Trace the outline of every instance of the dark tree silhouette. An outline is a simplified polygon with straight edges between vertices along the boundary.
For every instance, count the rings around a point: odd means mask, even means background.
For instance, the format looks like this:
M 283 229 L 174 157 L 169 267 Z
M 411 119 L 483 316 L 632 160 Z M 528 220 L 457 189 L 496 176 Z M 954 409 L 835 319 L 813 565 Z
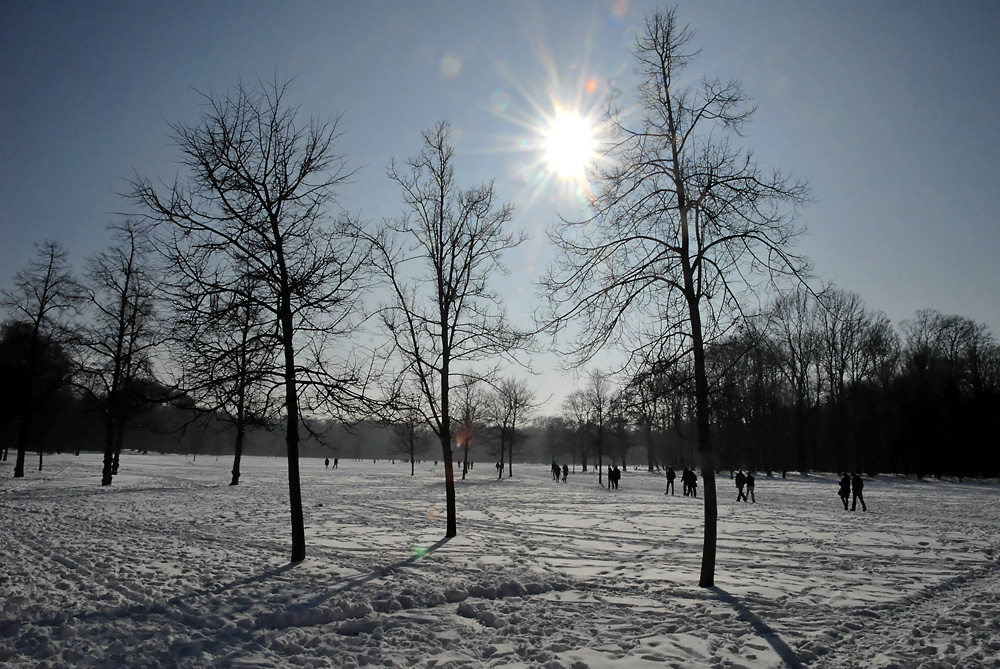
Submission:
M 69 270 L 66 253 L 56 242 L 48 241 L 36 246 L 36 259 L 15 275 L 13 289 L 0 292 L 0 303 L 14 320 L 4 335 L 9 347 L 6 352 L 16 357 L 4 361 L 12 375 L 16 373 L 15 413 L 18 425 L 14 478 L 25 476 L 25 454 L 32 437 L 31 433 L 35 416 L 45 402 L 66 383 L 72 373 L 72 367 L 66 364 L 67 347 L 72 338 L 68 317 L 79 308 L 82 300 L 81 289 Z
M 455 488 L 452 451 L 453 423 L 451 396 L 454 378 L 486 378 L 491 372 L 473 369 L 475 364 L 511 356 L 527 339 L 509 325 L 500 297 L 487 286 L 493 273 L 506 271 L 501 262 L 502 253 L 519 245 L 525 238 L 506 232 L 513 208 L 497 203 L 492 182 L 464 190 L 458 187 L 448 124 L 443 123 L 423 134 L 424 150 L 403 165 L 391 164 L 388 176 L 401 187 L 407 211 L 400 219 L 387 222 L 375 241 L 377 265 L 389 287 L 391 298 L 381 309 L 381 318 L 401 362 L 401 375 L 417 385 L 422 400 L 416 408 L 423 411 L 428 425 L 441 444 L 446 486 L 447 523 L 446 537 L 457 535 Z
M 207 296 L 237 296 L 267 313 L 280 354 L 279 373 L 284 396 L 293 562 L 305 559 L 305 537 L 299 466 L 300 419 L 306 390 L 333 410 L 351 412 L 360 396 L 365 367 L 348 355 L 332 364 L 324 338 L 348 338 L 355 330 L 368 255 L 358 223 L 345 214 L 335 215 L 337 192 L 351 177 L 344 157 L 333 150 L 338 136 L 338 121 L 299 123 L 297 108 L 286 105 L 287 81 L 250 88 L 241 84 L 229 93 L 204 95 L 207 108 L 198 125 L 172 125 L 173 137 L 181 151 L 187 179 L 161 194 L 147 179 L 134 179 L 132 198 L 157 225 L 160 248 L 175 275 Z
M 256 427 L 270 428 L 280 423 L 275 392 L 280 386 L 278 341 L 273 336 L 273 322 L 268 312 L 250 296 L 258 293 L 258 284 L 246 277 L 243 287 L 232 294 L 207 296 L 201 289 L 205 281 L 189 281 L 173 297 L 172 337 L 174 344 L 173 357 L 182 370 L 177 385 L 198 410 L 194 414 L 195 420 L 217 418 L 234 427 L 234 458 L 230 485 L 239 485 L 243 448 L 247 431 Z
M 86 269 L 84 285 L 87 293 L 89 316 L 87 324 L 81 331 L 82 364 L 80 377 L 81 385 L 101 407 L 104 425 L 104 455 L 102 486 L 110 485 L 118 470 L 125 431 L 136 402 L 141 380 L 154 379 L 153 355 L 163 341 L 157 301 L 161 281 L 151 261 L 146 227 L 132 219 L 111 227 L 117 240 L 113 246 L 90 260 Z
M 614 98 L 609 105 L 610 143 L 596 177 L 591 219 L 561 222 L 549 235 L 560 253 L 554 268 L 541 282 L 550 300 L 544 319 L 556 332 L 571 319 L 580 326 L 569 352 L 582 365 L 607 344 L 620 344 L 636 358 L 672 360 L 690 354 L 693 360 L 699 456 L 705 492 L 705 531 L 700 586 L 714 585 L 717 527 L 717 514 L 705 344 L 739 320 L 763 282 L 799 272 L 801 262 L 788 251 L 800 228 L 792 224 L 792 207 L 805 199 L 805 186 L 761 167 L 751 153 L 738 150 L 733 142 L 755 109 L 738 83 L 706 78 L 698 81 L 685 71 L 697 55 L 691 48 L 692 32 L 678 23 L 675 10 L 651 14 L 637 40 L 634 54 L 639 78 L 636 106 L 619 107 Z

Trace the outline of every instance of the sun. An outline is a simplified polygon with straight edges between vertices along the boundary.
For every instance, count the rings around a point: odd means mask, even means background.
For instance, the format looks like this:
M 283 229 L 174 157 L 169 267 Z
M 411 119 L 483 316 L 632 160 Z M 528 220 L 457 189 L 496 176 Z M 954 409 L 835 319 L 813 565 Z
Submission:
M 544 159 L 549 169 L 559 178 L 565 181 L 585 182 L 587 169 L 595 158 L 595 129 L 587 118 L 575 112 L 557 109 L 542 130 Z

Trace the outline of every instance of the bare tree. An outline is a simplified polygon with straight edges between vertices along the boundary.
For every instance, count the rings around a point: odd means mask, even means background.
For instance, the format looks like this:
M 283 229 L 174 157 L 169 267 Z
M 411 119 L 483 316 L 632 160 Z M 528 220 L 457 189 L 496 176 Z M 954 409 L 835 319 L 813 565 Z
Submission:
M 761 288 L 760 283 L 798 272 L 800 263 L 788 249 L 801 230 L 792 223 L 793 207 L 805 199 L 805 186 L 761 167 L 752 153 L 738 150 L 733 141 L 755 110 L 738 82 L 706 78 L 696 82 L 686 71 L 697 54 L 691 48 L 692 32 L 678 23 L 674 9 L 649 16 L 635 46 L 639 118 L 631 118 L 612 98 L 608 115 L 612 140 L 597 175 L 592 217 L 583 221 L 564 221 L 549 234 L 560 253 L 554 268 L 541 282 L 550 300 L 544 321 L 557 330 L 570 319 L 581 326 L 569 351 L 582 365 L 607 344 L 618 344 L 635 356 L 651 359 L 677 359 L 688 353 L 693 357 L 699 454 L 705 486 L 705 530 L 700 586 L 714 585 L 717 529 L 717 507 L 704 344 L 736 323 Z
M 81 369 L 81 384 L 100 405 L 104 421 L 104 454 L 102 486 L 110 485 L 118 471 L 122 446 L 127 425 L 142 399 L 142 381 L 154 379 L 154 356 L 163 339 L 157 304 L 160 280 L 151 260 L 147 228 L 137 221 L 127 220 L 112 228 L 117 238 L 115 245 L 89 260 L 84 282 L 90 314 L 87 327 L 82 329 L 83 363 Z
M 599 483 L 603 484 L 603 461 L 613 414 L 612 407 L 614 399 L 614 388 L 607 373 L 598 370 L 588 373 L 588 383 L 582 390 L 582 400 L 587 422 L 588 431 L 592 431 L 597 459 L 597 469 L 599 477 Z M 612 483 L 608 481 L 609 488 Z
M 395 434 L 395 447 L 396 451 L 407 458 L 411 465 L 411 476 L 415 475 L 415 459 L 426 450 L 428 433 L 426 424 L 422 415 L 417 411 L 410 409 L 403 409 L 398 415 L 393 427 Z
M 491 421 L 495 426 L 499 434 L 500 467 L 498 473 L 498 478 L 502 476 L 505 454 L 508 471 L 508 477 L 512 477 L 512 464 L 514 451 L 521 438 L 519 430 L 537 408 L 536 396 L 526 381 L 512 378 L 503 378 L 492 392 L 491 403 Z
M 511 358 L 526 338 L 510 326 L 500 297 L 487 286 L 493 273 L 507 271 L 501 263 L 501 254 L 519 245 L 525 237 L 505 231 L 513 213 L 510 205 L 498 204 L 492 182 L 464 190 L 460 189 L 456 177 L 450 127 L 445 122 L 423 134 L 424 150 L 401 166 L 393 162 L 388 176 L 401 187 L 407 211 L 399 220 L 388 221 L 376 240 L 376 263 L 388 283 L 391 297 L 381 310 L 381 317 L 401 362 L 401 373 L 419 386 L 426 422 L 441 444 L 446 486 L 447 523 L 446 537 L 457 535 L 455 488 L 451 444 L 453 436 L 451 395 L 454 377 L 487 377 L 492 370 L 475 370 L 476 363 L 490 362 L 499 357 Z
M 816 456 L 807 448 L 806 423 L 806 414 L 811 405 L 819 403 L 820 328 L 814 294 L 800 286 L 779 296 L 773 305 L 766 327 L 767 339 L 779 372 L 791 389 L 794 400 L 793 411 L 793 438 L 796 452 L 795 461 L 799 472 L 808 472 L 812 467 Z
M 571 434 L 569 441 L 571 445 L 569 449 L 574 458 L 579 457 L 581 463 L 582 471 L 586 472 L 589 458 L 594 454 L 594 445 L 590 436 L 589 412 L 584 391 L 577 389 L 569 394 L 563 401 L 561 421 L 565 427 Z
M 457 428 L 455 447 L 462 453 L 462 480 L 466 479 L 470 466 L 469 454 L 474 444 L 482 441 L 485 436 L 485 423 L 487 411 L 487 398 L 478 378 L 467 378 L 455 388 L 457 392 L 457 399 L 453 403 L 455 414 L 453 421 Z
M 79 285 L 69 270 L 66 253 L 56 242 L 47 241 L 36 246 L 36 258 L 15 275 L 13 289 L 0 292 L 0 302 L 14 321 L 27 325 L 21 335 L 26 335 L 20 366 L 23 372 L 16 396 L 18 428 L 14 478 L 24 477 L 25 456 L 28 445 L 32 441 L 31 431 L 35 415 L 46 400 L 65 384 L 72 369 L 67 365 L 46 364 L 63 357 L 71 339 L 70 325 L 66 319 L 80 307 L 82 295 Z
M 201 289 L 205 282 L 188 282 L 183 290 L 174 293 L 172 336 L 175 343 L 174 359 L 180 365 L 181 375 L 177 385 L 196 409 L 195 417 L 220 419 L 235 429 L 232 476 L 230 485 L 238 485 L 241 474 L 241 459 L 247 430 L 256 427 L 270 428 L 279 422 L 275 391 L 280 382 L 277 340 L 273 335 L 273 322 L 266 310 L 250 296 L 257 293 L 259 284 L 249 277 L 243 279 L 245 286 L 234 293 L 206 295 Z
M 175 274 L 195 283 L 205 295 L 238 295 L 268 314 L 280 353 L 280 381 L 284 388 L 285 440 L 288 464 L 293 563 L 305 559 L 305 537 L 299 468 L 300 419 L 307 390 L 334 410 L 351 412 L 360 396 L 366 368 L 347 354 L 329 366 L 326 338 L 348 338 L 355 328 L 368 251 L 357 223 L 345 214 L 335 215 L 337 192 L 352 176 L 344 158 L 333 150 L 338 136 L 338 120 L 299 122 L 297 108 L 286 105 L 287 81 L 250 88 L 241 84 L 228 94 L 205 94 L 206 109 L 198 126 L 172 125 L 173 138 L 180 148 L 188 181 L 176 183 L 163 195 L 147 179 L 135 178 L 131 197 L 159 225 L 160 247 Z

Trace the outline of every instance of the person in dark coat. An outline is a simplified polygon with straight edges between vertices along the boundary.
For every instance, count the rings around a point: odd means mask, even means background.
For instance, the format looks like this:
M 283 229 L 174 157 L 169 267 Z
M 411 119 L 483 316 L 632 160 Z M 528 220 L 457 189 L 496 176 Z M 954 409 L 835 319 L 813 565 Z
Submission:
M 665 494 L 675 494 L 675 490 L 674 483 L 676 476 L 676 474 L 672 467 L 669 467 L 666 473 L 666 477 L 667 483 Z
M 864 483 L 862 478 L 858 473 L 854 473 L 851 478 L 852 489 L 853 497 L 851 511 L 856 510 L 857 501 L 861 502 L 863 511 L 867 510 L 865 502 L 862 494 Z
M 755 503 L 755 496 L 754 492 L 755 484 L 755 479 L 752 472 L 748 471 L 746 475 L 746 493 L 744 496 L 744 501 L 746 501 L 746 494 L 749 494 L 750 500 L 751 502 Z
M 613 483 L 614 489 L 618 490 L 621 476 L 621 470 L 615 465 L 611 473 L 611 479 Z
M 682 473 L 681 479 L 682 483 L 683 495 L 686 496 L 690 496 L 690 473 L 687 467 L 685 467 Z
M 735 479 L 735 484 L 738 490 L 737 502 L 741 500 L 745 502 L 747 501 L 746 492 L 745 494 L 744 489 L 746 482 L 746 478 L 742 470 L 737 472 Z
M 562 482 L 567 482 L 568 475 L 569 471 L 568 465 L 564 464 L 562 467 Z
M 851 492 L 851 477 L 846 473 L 842 473 L 840 481 L 839 495 L 843 504 L 844 510 L 849 510 L 848 502 Z

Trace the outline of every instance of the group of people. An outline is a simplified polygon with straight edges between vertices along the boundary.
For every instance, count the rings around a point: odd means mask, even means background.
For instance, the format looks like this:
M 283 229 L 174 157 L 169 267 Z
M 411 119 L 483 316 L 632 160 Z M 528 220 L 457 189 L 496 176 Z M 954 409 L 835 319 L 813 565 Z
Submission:
M 840 483 L 839 495 L 843 504 L 844 510 L 848 510 L 848 499 L 853 495 L 853 500 L 849 510 L 855 511 L 857 504 L 860 500 L 863 511 L 868 511 L 863 496 L 864 481 L 858 473 L 850 474 L 842 471 Z
M 339 458 L 334 458 L 333 463 L 334 470 L 335 469 L 337 469 L 339 464 Z M 330 459 L 326 457 L 325 462 L 325 466 L 328 470 L 330 466 Z
M 748 502 L 748 494 L 751 501 L 755 503 L 755 497 L 754 493 L 755 481 L 753 474 L 749 470 L 745 475 L 740 469 L 735 476 L 735 484 L 738 489 L 737 501 Z
M 683 489 L 683 495 L 697 497 L 697 474 L 692 470 L 685 467 L 681 476 L 681 480 Z M 672 467 L 668 467 L 666 474 L 667 486 L 664 494 L 675 495 L 675 485 L 676 473 Z
M 567 481 L 569 470 L 568 466 L 565 464 L 560 467 L 553 459 L 551 467 L 552 477 L 554 481 L 561 481 L 565 483 Z M 501 466 L 498 462 L 498 468 Z
M 614 467 L 608 466 L 607 477 L 608 481 L 607 485 L 608 489 L 618 489 L 621 476 L 621 471 L 616 464 Z

